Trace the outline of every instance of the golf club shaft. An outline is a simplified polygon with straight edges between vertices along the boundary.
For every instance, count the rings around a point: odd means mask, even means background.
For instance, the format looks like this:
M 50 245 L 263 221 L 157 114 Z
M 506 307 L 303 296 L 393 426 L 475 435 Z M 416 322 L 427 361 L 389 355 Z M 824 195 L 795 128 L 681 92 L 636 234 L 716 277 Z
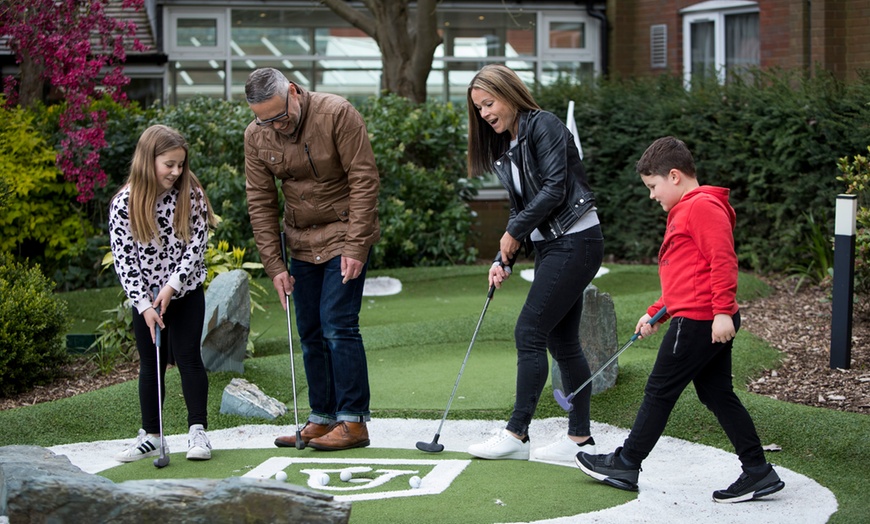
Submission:
M 290 296 L 285 294 L 285 306 L 288 331 L 288 344 L 290 356 L 291 370 L 291 383 L 293 391 L 294 422 L 296 427 L 297 448 L 299 445 L 301 434 L 299 427 L 298 414 L 296 381 L 295 372 L 295 364 L 293 355 L 292 326 L 290 308 Z M 286 247 L 286 243 L 284 231 L 279 232 L 280 238 L 281 254 L 283 263 L 285 267 L 289 271 L 287 263 Z
M 160 355 L 161 345 L 161 330 L 159 323 L 155 323 L 155 336 L 157 385 L 158 403 L 158 415 L 160 434 L 160 445 L 159 460 L 162 461 L 165 457 L 164 434 L 162 415 L 163 403 L 162 394 L 161 363 Z M 156 300 L 159 290 L 157 286 L 152 287 L 152 300 Z M 160 309 L 158 306 L 155 310 L 160 315 Z
M 568 400 L 572 399 L 585 387 L 590 383 L 610 365 L 626 350 L 640 337 L 640 333 L 638 332 L 632 335 L 628 342 L 624 345 L 615 353 L 594 373 L 582 384 L 569 395 Z M 650 325 L 654 325 L 666 313 L 666 308 L 662 307 L 648 322 Z
M 462 375 L 483 320 L 495 290 L 495 286 L 493 283 L 490 287 L 485 303 L 469 345 L 458 375 L 455 381 L 447 406 L 443 415 L 436 433 L 440 435 L 444 423 L 448 414 Z

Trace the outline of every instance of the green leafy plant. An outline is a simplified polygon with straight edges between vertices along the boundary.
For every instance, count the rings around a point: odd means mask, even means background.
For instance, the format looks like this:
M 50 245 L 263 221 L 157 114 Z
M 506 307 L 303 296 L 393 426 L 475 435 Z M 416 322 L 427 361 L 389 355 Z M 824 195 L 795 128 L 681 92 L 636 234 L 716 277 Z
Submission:
M 131 306 L 122 292 L 120 292 L 121 302 L 114 308 L 102 311 L 108 315 L 107 319 L 100 323 L 97 329 L 98 337 L 89 349 L 93 352 L 92 359 L 101 373 L 108 374 L 113 371 L 116 363 L 120 358 L 129 361 L 137 359 L 136 343 L 132 328 L 132 317 Z
M 855 155 L 852 159 L 845 157 L 839 159 L 837 165 L 842 175 L 836 178 L 846 184 L 846 194 L 858 195 L 858 209 L 856 219 L 857 230 L 856 237 L 855 292 L 861 294 L 867 294 L 870 290 L 870 159 L 862 155 Z M 870 153 L 870 146 L 867 146 L 868 153 Z
M 137 357 L 132 327 L 132 308 L 122 291 L 120 304 L 114 308 L 103 311 L 110 316 L 97 327 L 97 337 L 90 349 L 95 350 L 92 358 L 101 373 L 108 374 L 113 370 L 118 359 L 133 360 Z M 205 257 L 207 273 L 204 289 L 206 289 L 217 275 L 238 269 L 245 271 L 248 276 L 249 290 L 251 297 L 251 313 L 255 310 L 266 311 L 255 298 L 265 296 L 266 289 L 252 278 L 249 271 L 262 269 L 262 263 L 244 261 L 245 249 L 236 247 L 231 248 L 226 241 L 213 242 L 214 232 L 210 232 Z M 103 257 L 101 263 L 104 269 L 112 268 L 113 262 L 112 251 L 108 251 Z M 252 355 L 254 351 L 253 342 L 250 337 L 247 344 L 247 352 Z
M 54 284 L 44 276 L 38 266 L 28 267 L 14 260 L 7 254 L 0 253 L 0 396 L 9 396 L 49 382 L 61 373 L 62 367 L 69 359 L 65 346 L 65 334 L 69 325 L 66 303 L 53 293 Z
M 803 249 L 808 255 L 804 264 L 795 264 L 789 270 L 797 279 L 795 291 L 807 280 L 817 284 L 833 276 L 833 244 L 831 236 L 826 233 L 827 229 L 815 219 L 812 212 L 803 214 L 809 224 L 809 229 L 803 244 Z

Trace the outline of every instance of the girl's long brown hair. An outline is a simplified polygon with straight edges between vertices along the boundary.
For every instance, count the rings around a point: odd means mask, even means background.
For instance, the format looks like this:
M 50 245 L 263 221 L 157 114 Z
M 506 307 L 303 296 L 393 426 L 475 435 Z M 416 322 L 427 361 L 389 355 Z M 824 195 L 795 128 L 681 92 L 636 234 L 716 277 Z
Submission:
M 130 223 L 133 239 L 140 243 L 147 243 L 154 239 L 159 240 L 159 232 L 155 214 L 157 199 L 164 191 L 157 181 L 155 165 L 157 156 L 178 148 L 184 149 L 185 157 L 182 172 L 174 184 L 179 193 L 175 208 L 173 225 L 177 236 L 189 243 L 191 236 L 191 202 L 189 196 L 193 189 L 199 189 L 196 195 L 202 194 L 207 211 L 208 226 L 216 226 L 216 220 L 204 189 L 200 182 L 190 170 L 187 154 L 189 148 L 187 142 L 178 131 L 163 125 L 153 125 L 144 131 L 140 137 L 132 161 L 128 178 L 124 186 L 130 189 L 128 209 Z

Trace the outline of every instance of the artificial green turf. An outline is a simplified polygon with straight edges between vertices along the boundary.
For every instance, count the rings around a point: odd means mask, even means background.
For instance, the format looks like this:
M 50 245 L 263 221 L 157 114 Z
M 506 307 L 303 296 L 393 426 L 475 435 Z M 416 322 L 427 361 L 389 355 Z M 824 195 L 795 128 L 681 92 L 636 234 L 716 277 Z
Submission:
M 388 297 L 366 297 L 360 320 L 371 369 L 373 416 L 439 419 L 442 414 L 486 298 L 486 266 L 462 266 L 453 268 L 422 268 L 370 272 L 371 276 L 388 275 L 402 280 L 403 293 Z M 840 505 L 831 523 L 866 523 L 865 487 L 870 476 L 870 416 L 789 404 L 746 392 L 745 385 L 761 369 L 777 367 L 780 354 L 744 329 L 734 342 L 734 385 L 752 415 L 763 443 L 779 443 L 783 451 L 768 456 L 770 460 L 813 478 L 833 491 Z M 131 438 L 140 424 L 136 381 L 63 400 L 0 412 L 0 444 L 29 444 L 45 446 L 92 440 Z M 513 328 L 529 284 L 516 275 L 494 294 L 450 412 L 450 419 L 506 419 L 512 406 L 515 375 Z M 261 281 L 271 293 L 261 301 L 267 312 L 256 311 L 252 319 L 257 358 L 247 359 L 244 377 L 257 385 L 267 394 L 289 403 L 291 399 L 285 316 L 268 282 Z M 631 427 L 663 329 L 658 335 L 637 342 L 619 358 L 619 378 L 615 387 L 592 398 L 592 419 L 622 427 Z M 618 320 L 617 329 L 620 344 L 627 340 L 645 309 L 660 294 L 655 266 L 609 265 L 610 273 L 593 281 L 602 291 L 612 294 Z M 666 429 L 667 435 L 732 451 L 721 429 L 689 388 L 679 401 Z M 292 413 L 271 422 L 219 414 L 222 389 L 237 373 L 210 373 L 210 430 L 253 423 L 292 425 Z M 116 306 L 118 288 L 61 294 L 74 306 L 69 311 L 81 316 L 73 326 L 95 323 L 100 311 Z M 188 431 L 177 372 L 172 370 L 167 374 L 166 431 L 175 434 Z M 738 301 L 742 303 L 768 292 L 763 282 L 751 275 L 740 274 Z M 564 416 L 547 389 L 535 417 Z M 297 340 L 296 367 L 301 407 L 307 406 Z M 604 487 L 605 493 L 620 493 Z M 736 462 L 722 467 L 737 467 Z
M 271 448 L 267 449 L 216 450 L 208 463 L 184 460 L 184 453 L 171 454 L 169 466 L 157 470 L 148 459 L 115 467 L 99 473 L 115 482 L 140 479 L 193 478 L 222 478 L 244 475 L 271 457 L 286 457 L 307 460 L 325 458 L 334 463 L 319 465 L 305 462 L 293 463 L 283 470 L 288 474 L 287 482 L 332 495 L 379 493 L 395 491 L 413 492 L 408 485 L 409 474 L 401 475 L 376 488 L 357 490 L 350 493 L 310 486 L 305 470 L 319 468 L 334 469 L 368 464 L 342 463 L 341 459 L 464 460 L 470 463 L 442 494 L 353 501 L 350 523 L 392 523 L 439 524 L 445 522 L 460 522 L 469 524 L 499 522 L 524 522 L 576 515 L 619 505 L 634 499 L 636 494 L 612 489 L 588 479 L 575 468 L 535 462 L 513 461 L 491 461 L 475 459 L 464 453 L 446 452 L 428 454 L 413 450 L 370 448 L 324 453 L 309 449 L 303 450 Z M 434 466 L 412 464 L 387 466 L 370 463 L 373 473 L 358 476 L 375 476 L 378 469 L 411 470 L 423 479 Z M 340 488 L 354 484 L 344 483 L 334 471 L 327 487 Z

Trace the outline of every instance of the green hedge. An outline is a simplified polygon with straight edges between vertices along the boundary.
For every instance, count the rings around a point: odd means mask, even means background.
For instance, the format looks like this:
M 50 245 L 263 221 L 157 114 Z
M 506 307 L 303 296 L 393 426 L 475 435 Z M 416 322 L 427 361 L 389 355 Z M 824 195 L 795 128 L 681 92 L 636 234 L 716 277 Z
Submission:
M 649 261 L 656 255 L 666 218 L 639 181 L 633 166 L 648 145 L 659 136 L 674 135 L 684 140 L 694 153 L 700 183 L 730 187 L 737 218 L 735 237 L 741 266 L 761 271 L 783 271 L 795 266 L 807 266 L 812 256 L 807 240 L 813 234 L 808 212 L 823 226 L 821 230 L 832 232 L 835 197 L 846 188 L 838 179 L 837 159 L 865 152 L 870 136 L 870 76 L 847 85 L 823 74 L 808 79 L 788 71 L 757 72 L 743 80 L 735 78 L 725 85 L 712 83 L 685 90 L 680 78 L 668 76 L 629 80 L 601 80 L 593 85 L 573 85 L 566 82 L 536 90 L 540 105 L 564 116 L 569 99 L 575 100 L 575 113 L 587 167 L 597 198 L 609 255 L 626 260 Z

